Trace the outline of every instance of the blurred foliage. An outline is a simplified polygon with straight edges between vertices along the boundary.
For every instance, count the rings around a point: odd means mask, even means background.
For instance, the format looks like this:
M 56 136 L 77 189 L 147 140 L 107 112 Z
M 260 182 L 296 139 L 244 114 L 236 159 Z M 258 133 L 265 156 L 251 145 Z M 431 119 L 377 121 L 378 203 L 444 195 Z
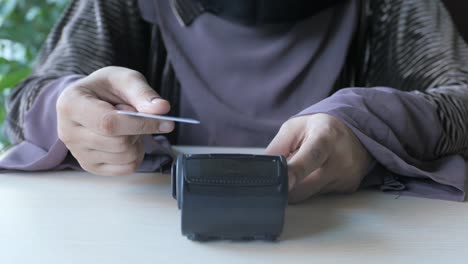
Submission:
M 2 124 L 5 117 L 4 100 L 14 86 L 30 74 L 33 63 L 48 33 L 60 15 L 68 0 L 0 0 L 0 104 L 0 124 Z M 0 149 L 4 149 L 8 142 L 5 137 L 2 128 L 0 139 Z

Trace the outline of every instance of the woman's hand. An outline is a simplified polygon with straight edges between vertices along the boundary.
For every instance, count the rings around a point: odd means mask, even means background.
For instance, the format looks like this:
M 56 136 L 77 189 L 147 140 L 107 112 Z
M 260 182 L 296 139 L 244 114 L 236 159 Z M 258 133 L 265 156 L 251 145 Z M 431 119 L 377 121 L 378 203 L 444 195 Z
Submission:
M 288 167 L 290 196 L 290 202 L 299 202 L 319 193 L 338 192 L 352 192 L 357 190 L 371 163 L 372 158 L 350 129 L 341 121 L 334 117 L 326 114 L 314 114 L 292 118 L 284 123 L 277 135 L 267 148 L 266 153 L 273 155 L 280 154 L 286 156 L 288 160 Z
M 85 78 L 67 87 L 60 96 L 57 102 L 58 137 L 63 141 L 72 154 L 78 161 L 84 170 L 98 175 L 125 175 L 133 173 L 139 166 L 145 156 L 141 136 L 145 134 L 166 133 L 171 132 L 175 126 L 173 122 L 153 120 L 119 115 L 115 110 L 129 110 L 152 114 L 166 114 L 170 109 L 169 103 L 161 98 L 147 83 L 143 75 L 135 71 L 124 68 L 114 67 L 108 67 L 97 71 Z

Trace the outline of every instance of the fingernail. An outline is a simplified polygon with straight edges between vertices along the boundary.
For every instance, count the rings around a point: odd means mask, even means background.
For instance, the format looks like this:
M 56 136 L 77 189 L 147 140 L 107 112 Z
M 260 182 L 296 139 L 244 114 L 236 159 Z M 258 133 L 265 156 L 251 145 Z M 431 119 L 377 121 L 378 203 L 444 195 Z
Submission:
M 150 100 L 150 101 L 152 104 L 156 104 L 160 102 L 162 99 L 161 97 L 155 97 Z
M 160 122 L 159 129 L 162 133 L 163 132 L 167 133 L 172 131 L 173 130 L 173 126 L 174 126 L 172 122 L 162 122 L 161 124 Z

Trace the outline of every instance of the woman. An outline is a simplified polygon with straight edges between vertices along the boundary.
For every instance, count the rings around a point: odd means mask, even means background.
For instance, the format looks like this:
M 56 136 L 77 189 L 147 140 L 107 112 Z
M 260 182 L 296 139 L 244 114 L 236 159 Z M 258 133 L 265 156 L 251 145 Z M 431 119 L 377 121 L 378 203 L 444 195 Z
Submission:
M 468 77 L 467 72 L 468 48 L 453 24 L 449 14 L 441 2 L 425 0 L 369 1 L 350 0 L 336 1 L 296 1 L 150 0 L 86 1 L 74 0 L 50 35 L 33 74 L 16 88 L 8 103 L 7 133 L 15 145 L 0 163 L 6 169 L 43 170 L 80 167 L 95 174 L 121 175 L 139 171 L 154 171 L 169 161 L 167 139 L 176 144 L 239 146 L 267 146 L 266 154 L 280 154 L 288 156 L 291 202 L 301 201 L 315 194 L 331 192 L 352 192 L 360 186 L 375 185 L 386 191 L 460 201 L 464 200 L 467 149 Z M 174 123 L 143 120 L 117 115 L 117 108 L 154 114 L 168 114 L 201 119 L 201 126 L 180 125 L 166 137 L 160 135 L 174 130 Z

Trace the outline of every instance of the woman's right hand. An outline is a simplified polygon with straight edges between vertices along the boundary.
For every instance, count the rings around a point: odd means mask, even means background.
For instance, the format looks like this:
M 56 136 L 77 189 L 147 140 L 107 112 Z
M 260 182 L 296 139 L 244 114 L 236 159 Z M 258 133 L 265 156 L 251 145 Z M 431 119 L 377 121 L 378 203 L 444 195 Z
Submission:
M 169 121 L 163 121 L 126 116 L 117 114 L 116 110 L 128 110 L 159 115 L 169 113 L 170 105 L 168 101 L 164 100 L 150 87 L 142 74 L 129 69 L 117 67 L 107 67 L 97 71 L 67 87 L 60 96 L 57 102 L 57 122 L 59 139 L 63 141 L 72 154 L 76 158 L 83 169 L 94 174 L 105 175 L 127 175 L 136 171 L 144 157 L 144 149 L 141 135 L 149 134 L 170 133 L 174 128 L 174 123 Z

